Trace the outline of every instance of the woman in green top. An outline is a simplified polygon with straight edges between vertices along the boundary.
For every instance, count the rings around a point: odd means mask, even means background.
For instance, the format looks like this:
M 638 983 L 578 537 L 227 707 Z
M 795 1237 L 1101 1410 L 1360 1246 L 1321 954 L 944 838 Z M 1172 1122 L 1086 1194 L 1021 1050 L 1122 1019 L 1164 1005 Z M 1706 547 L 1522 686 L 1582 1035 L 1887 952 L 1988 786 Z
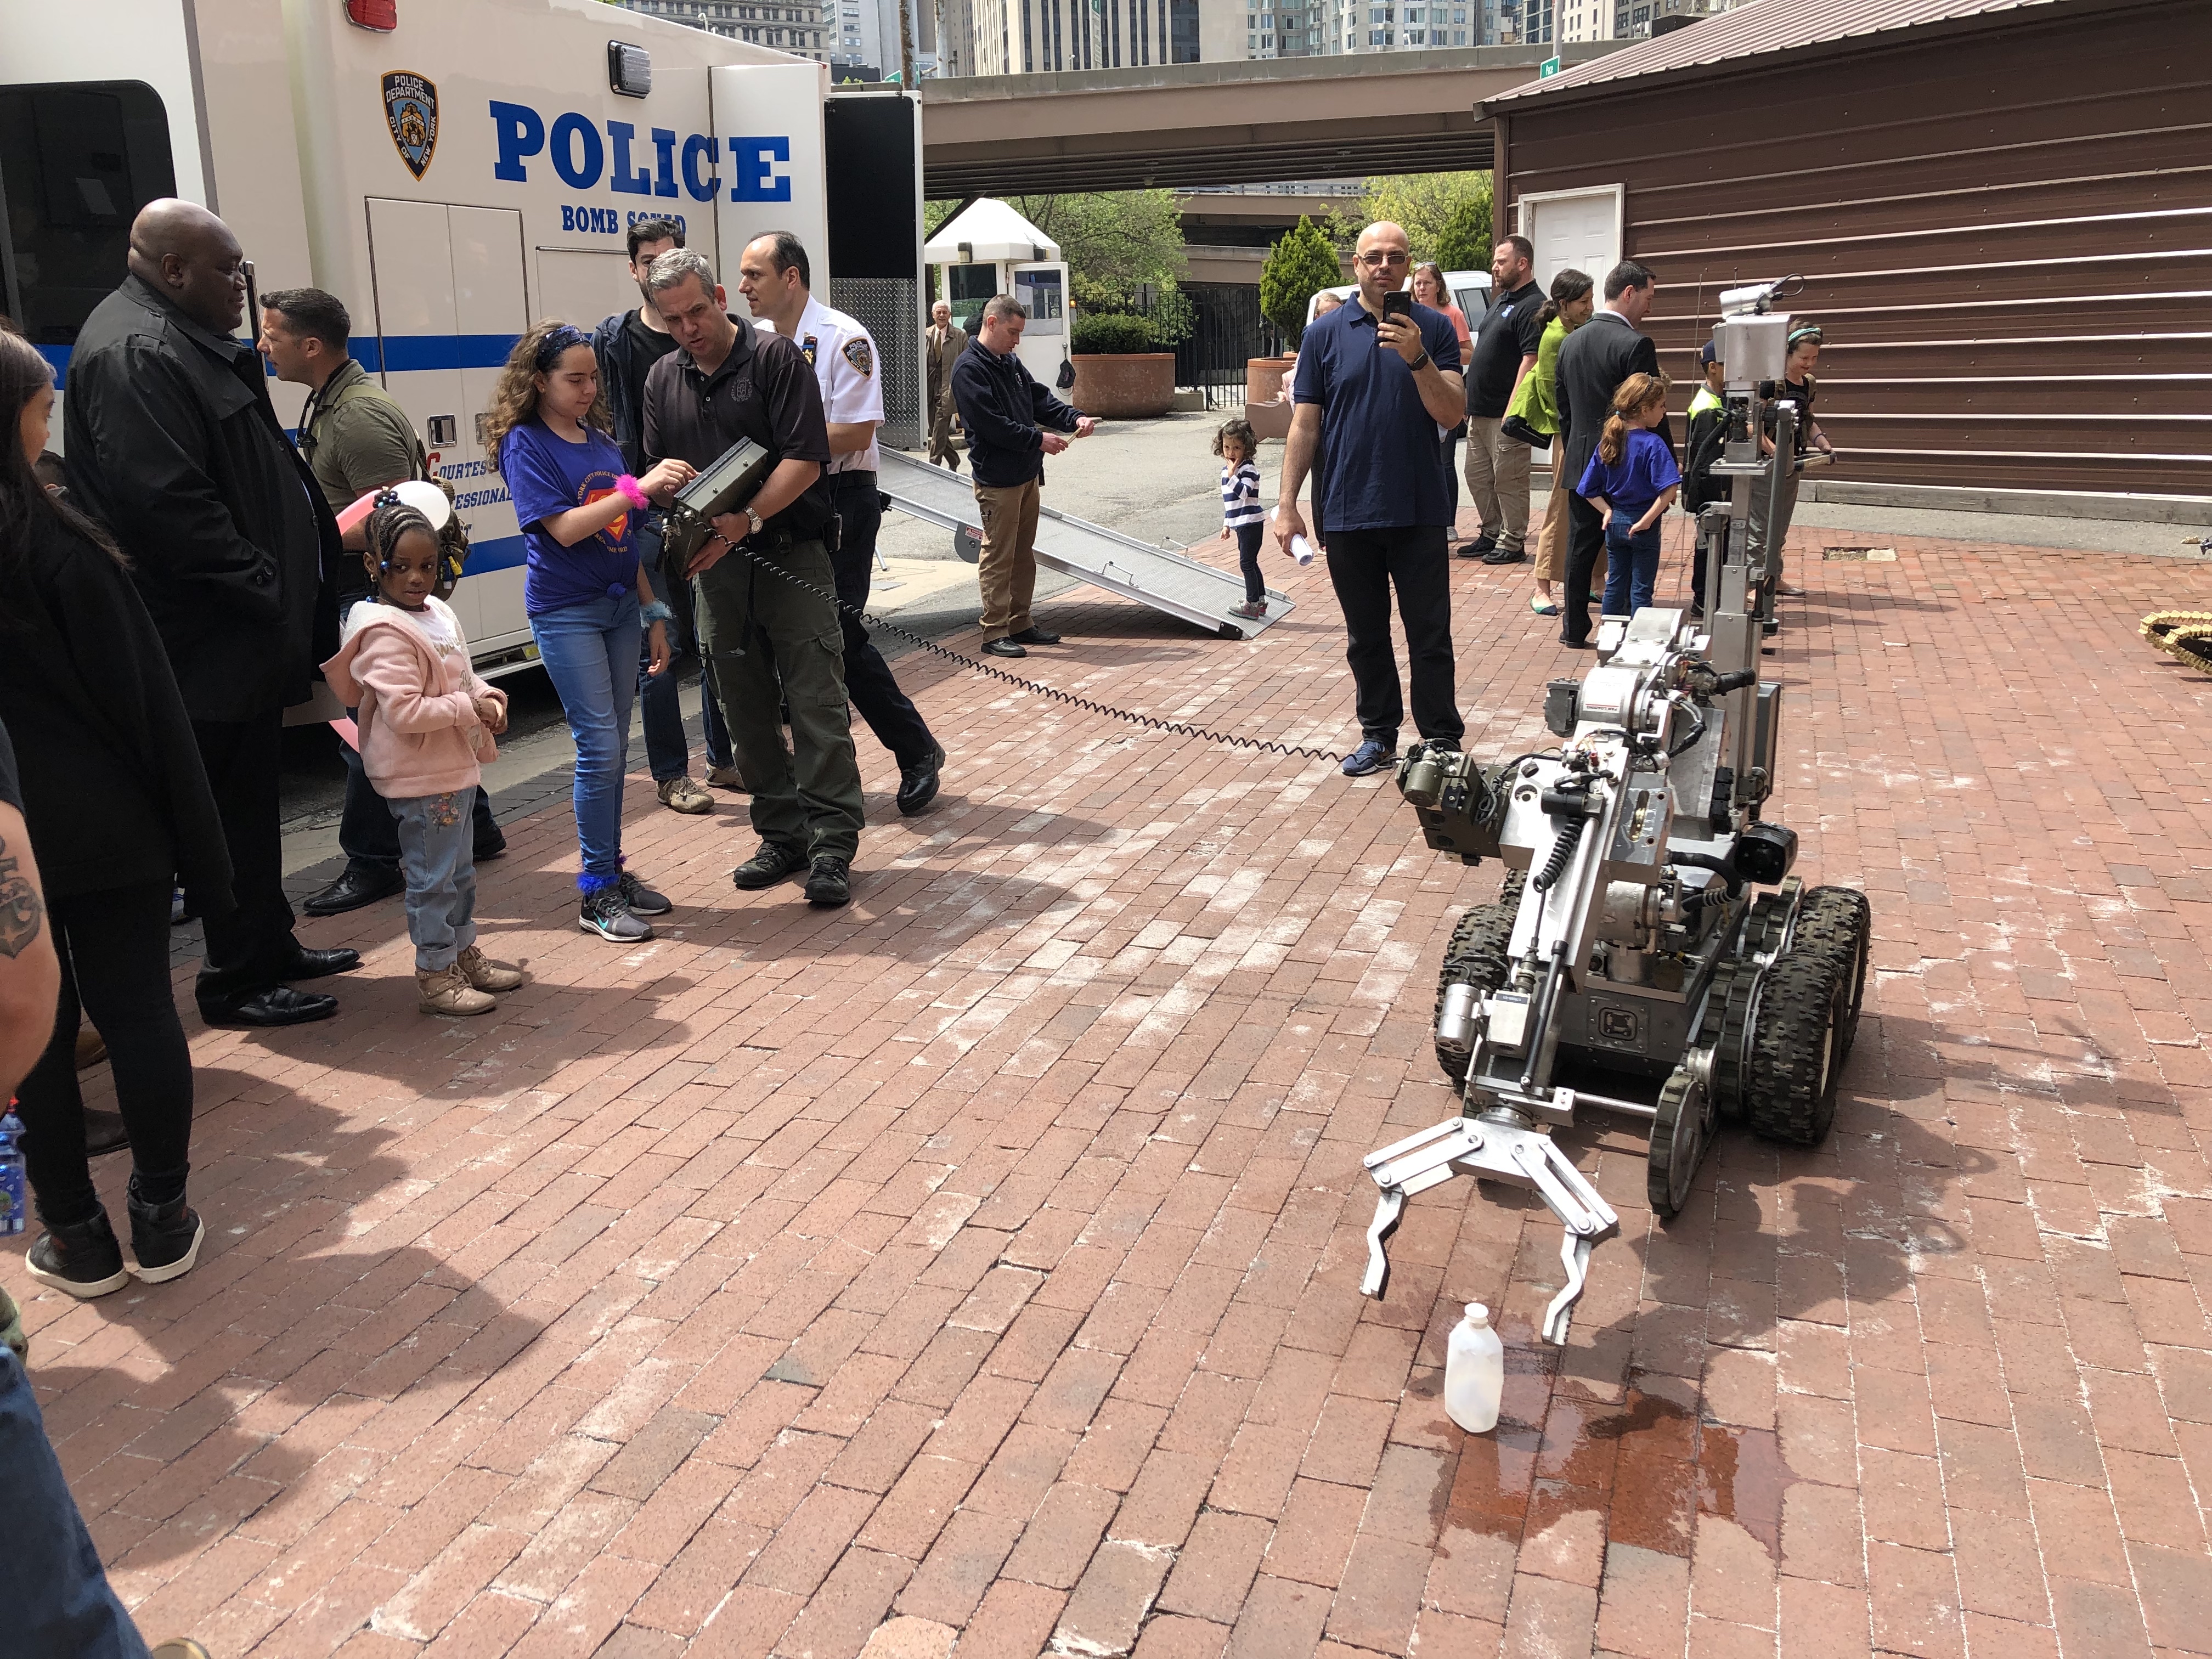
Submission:
M 1556 372 L 1561 345 L 1566 335 L 1589 320 L 1595 307 L 1594 282 L 1589 275 L 1571 268 L 1558 272 L 1550 286 L 1548 301 L 1538 315 L 1544 326 L 1534 369 L 1523 379 L 1507 412 L 1509 429 L 1515 416 L 1530 430 L 1547 440 L 1557 435 L 1560 425 L 1556 402 Z M 1538 539 L 1535 568 L 1538 592 L 1529 602 L 1538 615 L 1559 614 L 1552 586 L 1564 577 L 1567 550 L 1565 489 L 1556 478 Z M 1592 580 L 1593 587 L 1601 587 L 1603 553 Z

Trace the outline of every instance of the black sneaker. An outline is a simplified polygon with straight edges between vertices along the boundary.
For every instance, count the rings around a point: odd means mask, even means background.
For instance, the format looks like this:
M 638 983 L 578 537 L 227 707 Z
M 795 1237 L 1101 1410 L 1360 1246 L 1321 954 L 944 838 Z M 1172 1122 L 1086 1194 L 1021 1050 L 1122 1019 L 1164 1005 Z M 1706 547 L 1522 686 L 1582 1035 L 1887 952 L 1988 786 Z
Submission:
M 625 871 L 620 875 L 617 889 L 627 908 L 635 915 L 642 916 L 658 916 L 668 914 L 673 907 L 665 896 L 643 885 L 634 874 Z
M 941 781 L 941 769 L 947 757 L 940 745 L 933 742 L 928 753 L 911 763 L 902 764 L 900 786 L 895 800 L 901 815 L 914 816 L 924 811 L 939 794 Z
M 141 1204 L 134 1196 L 128 1200 L 136 1266 L 131 1270 L 143 1283 L 159 1284 L 180 1277 L 192 1269 L 204 1237 L 204 1223 L 182 1196 L 158 1208 Z
M 1496 546 L 1495 538 L 1487 536 L 1480 536 L 1464 544 L 1457 550 L 1457 556 L 1463 558 L 1483 558 L 1493 551 Z
M 821 855 L 811 860 L 811 872 L 803 891 L 809 904 L 820 908 L 836 908 L 848 903 L 850 896 L 849 866 L 848 860 L 830 855 Z
M 88 1220 L 70 1226 L 52 1228 L 40 1236 L 27 1253 L 26 1267 L 33 1278 L 80 1299 L 92 1299 L 123 1288 L 130 1281 L 121 1249 L 103 1207 Z
M 635 915 L 625 902 L 618 887 L 606 887 L 585 896 L 580 907 L 579 928 L 617 943 L 639 943 L 653 938 L 652 927 Z
M 1487 565 L 1497 566 L 1509 565 L 1522 562 L 1526 556 L 1525 550 L 1498 547 L 1482 556 L 1482 562 Z
M 805 853 L 764 841 L 754 856 L 732 870 L 732 884 L 741 890 L 762 890 L 809 868 L 809 860 Z

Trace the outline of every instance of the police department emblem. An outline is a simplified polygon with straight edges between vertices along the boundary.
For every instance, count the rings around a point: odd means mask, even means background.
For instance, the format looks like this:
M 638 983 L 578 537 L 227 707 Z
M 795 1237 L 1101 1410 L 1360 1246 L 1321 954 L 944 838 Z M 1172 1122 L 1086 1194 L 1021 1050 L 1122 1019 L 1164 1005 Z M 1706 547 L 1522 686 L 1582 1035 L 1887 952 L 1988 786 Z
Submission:
M 418 182 L 425 175 L 433 158 L 438 135 L 437 90 L 434 83 L 416 72 L 394 71 L 383 74 L 381 86 L 390 131 L 403 161 Z
M 809 334 L 804 337 L 801 351 L 811 368 L 817 366 L 818 338 L 815 334 Z
M 856 336 L 847 339 L 842 345 L 842 353 L 855 369 L 865 376 L 872 376 L 872 354 L 870 343 L 866 338 Z

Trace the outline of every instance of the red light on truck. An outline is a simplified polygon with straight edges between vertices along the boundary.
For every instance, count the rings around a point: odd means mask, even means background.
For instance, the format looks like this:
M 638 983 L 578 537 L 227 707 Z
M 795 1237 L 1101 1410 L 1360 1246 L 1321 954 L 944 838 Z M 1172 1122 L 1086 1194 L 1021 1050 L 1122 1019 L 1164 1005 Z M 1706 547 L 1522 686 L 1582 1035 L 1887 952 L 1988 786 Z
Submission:
M 381 32 L 391 32 L 397 28 L 397 0 L 344 0 L 348 21 L 357 27 Z

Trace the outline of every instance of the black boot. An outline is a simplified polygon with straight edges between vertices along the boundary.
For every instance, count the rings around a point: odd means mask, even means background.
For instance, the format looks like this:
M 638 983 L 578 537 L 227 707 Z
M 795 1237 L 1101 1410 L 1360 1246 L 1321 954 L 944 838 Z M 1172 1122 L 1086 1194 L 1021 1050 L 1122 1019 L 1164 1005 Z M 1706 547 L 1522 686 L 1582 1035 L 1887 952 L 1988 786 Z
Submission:
M 182 1276 L 193 1267 L 204 1236 L 204 1223 L 182 1194 L 159 1206 L 144 1204 L 137 1195 L 137 1182 L 134 1175 L 128 1202 L 136 1265 L 131 1270 L 146 1284 L 158 1284 Z
M 51 1227 L 33 1243 L 27 1255 L 26 1267 L 33 1278 L 81 1299 L 92 1299 L 123 1288 L 129 1279 L 119 1245 L 103 1207 L 85 1221 L 66 1226 Z

